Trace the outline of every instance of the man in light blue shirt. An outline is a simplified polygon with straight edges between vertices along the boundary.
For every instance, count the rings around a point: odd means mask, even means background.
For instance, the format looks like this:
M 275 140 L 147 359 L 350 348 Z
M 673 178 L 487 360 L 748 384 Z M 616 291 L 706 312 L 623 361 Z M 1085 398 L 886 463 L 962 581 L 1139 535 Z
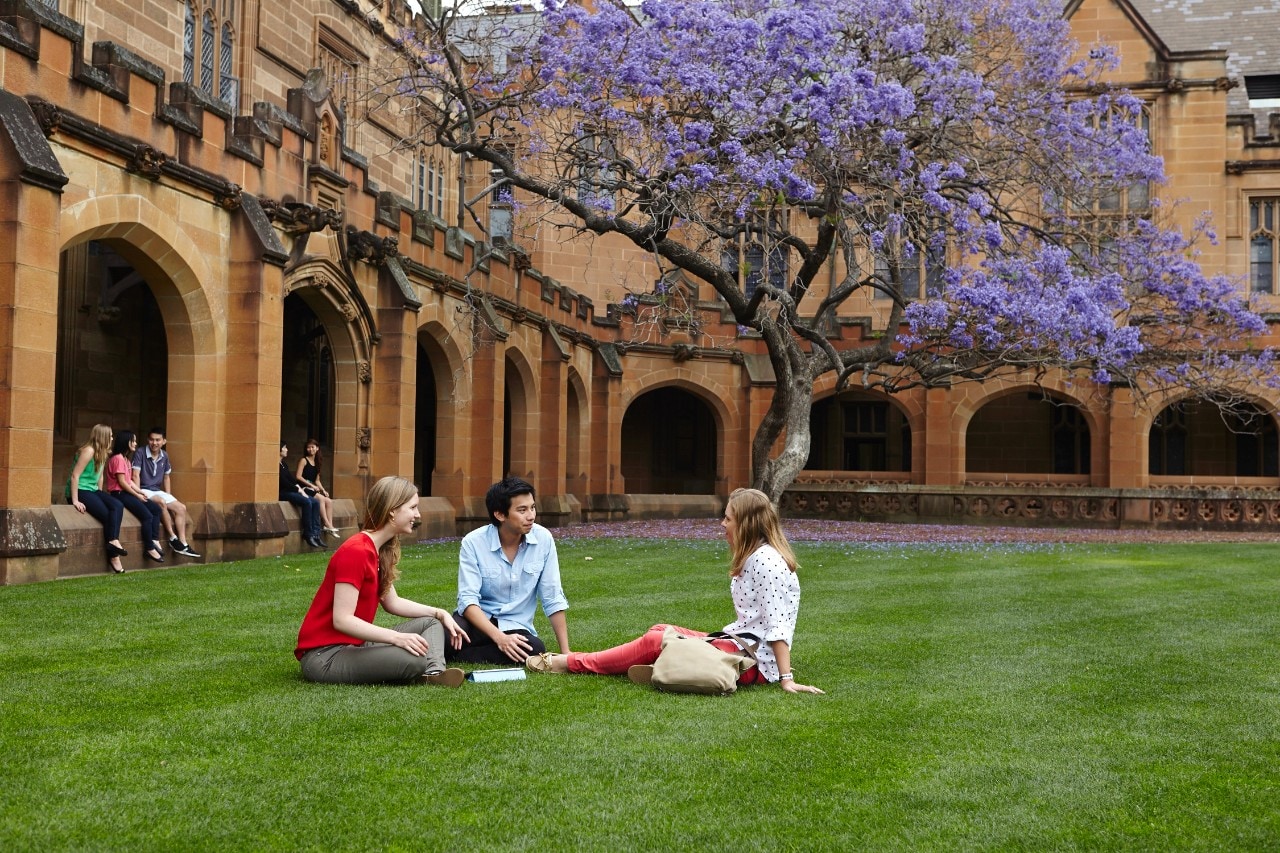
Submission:
M 557 551 L 553 537 L 545 527 L 536 524 L 535 489 L 529 482 L 512 476 L 490 486 L 485 501 L 492 523 L 469 533 L 461 542 L 458 589 L 458 606 L 454 618 L 469 640 L 459 649 L 445 648 L 448 660 L 475 663 L 522 664 L 527 657 L 547 651 L 532 625 L 536 607 L 540 602 L 556 636 L 561 653 L 570 652 L 565 614 L 568 604 L 561 585 Z

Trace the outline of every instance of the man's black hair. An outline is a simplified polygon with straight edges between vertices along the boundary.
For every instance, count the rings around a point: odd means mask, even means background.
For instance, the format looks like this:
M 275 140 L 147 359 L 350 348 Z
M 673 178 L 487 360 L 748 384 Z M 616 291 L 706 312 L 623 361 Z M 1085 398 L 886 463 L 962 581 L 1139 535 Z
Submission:
M 162 439 L 166 437 L 165 429 L 160 426 L 153 426 L 147 433 L 148 436 L 152 434 L 158 434 L 162 436 Z
M 517 477 L 508 477 L 492 485 L 488 490 L 485 497 L 486 508 L 490 515 L 491 523 L 495 526 L 499 526 L 501 522 L 496 517 L 496 513 L 501 513 L 505 515 L 509 512 L 512 500 L 519 495 L 527 494 L 536 498 L 535 488 L 529 482 Z

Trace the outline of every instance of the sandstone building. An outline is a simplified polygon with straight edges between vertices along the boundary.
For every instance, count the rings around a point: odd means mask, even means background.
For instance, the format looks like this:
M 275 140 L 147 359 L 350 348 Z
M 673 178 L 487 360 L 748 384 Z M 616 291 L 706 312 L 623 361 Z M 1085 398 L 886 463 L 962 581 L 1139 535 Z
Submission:
M 402 0 L 143 0 L 0 0 L 0 356 L 0 583 L 101 571 L 100 528 L 61 500 L 73 451 L 98 421 L 138 431 L 167 426 L 178 494 L 195 509 L 197 546 L 208 559 L 235 559 L 298 547 L 296 520 L 275 500 L 278 441 L 289 442 L 295 459 L 308 435 L 319 438 L 331 463 L 328 479 L 349 525 L 369 481 L 394 472 L 420 483 L 429 535 L 452 535 L 482 522 L 484 487 L 509 471 L 536 483 L 542 519 L 550 524 L 678 513 L 715 515 L 729 490 L 748 481 L 750 437 L 769 399 L 772 378 L 758 341 L 742 338 L 706 289 L 685 280 L 646 283 L 667 297 L 637 303 L 657 316 L 639 333 L 620 297 L 646 280 L 646 260 L 624 246 L 523 233 L 501 195 L 485 206 L 488 234 L 475 228 L 458 204 L 483 192 L 489 176 L 446 152 L 398 146 L 394 129 L 360 115 L 360 74 L 414 13 Z M 1258 392 L 1255 418 L 1222 417 L 1212 401 L 1172 399 L 1138 408 L 1125 391 L 1027 379 L 886 397 L 817 387 L 811 465 L 783 499 L 784 512 L 847 517 L 980 522 L 1243 527 L 1280 524 L 1280 454 L 1273 394 Z M 1207 269 L 1232 274 L 1269 306 L 1275 298 L 1280 247 L 1280 4 L 1248 1 L 1071 0 L 1064 9 L 1080 42 L 1118 44 L 1124 61 L 1113 77 L 1146 100 L 1152 145 L 1167 163 L 1169 185 L 1152 190 L 1192 214 L 1210 211 L 1221 240 L 1202 256 Z M 838 332 L 849 340 L 883 305 L 851 304 Z

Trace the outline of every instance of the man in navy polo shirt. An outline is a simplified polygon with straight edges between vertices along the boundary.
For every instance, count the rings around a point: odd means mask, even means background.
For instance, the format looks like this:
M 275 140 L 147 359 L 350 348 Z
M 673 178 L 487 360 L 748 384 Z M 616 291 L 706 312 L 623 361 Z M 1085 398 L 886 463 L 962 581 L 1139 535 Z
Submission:
M 148 435 L 146 447 L 137 450 L 132 461 L 133 476 L 145 496 L 164 510 L 161 516 L 172 551 L 177 554 L 192 557 L 201 557 L 186 541 L 187 509 L 171 492 L 171 464 L 164 448 L 167 443 L 163 427 L 152 427 Z

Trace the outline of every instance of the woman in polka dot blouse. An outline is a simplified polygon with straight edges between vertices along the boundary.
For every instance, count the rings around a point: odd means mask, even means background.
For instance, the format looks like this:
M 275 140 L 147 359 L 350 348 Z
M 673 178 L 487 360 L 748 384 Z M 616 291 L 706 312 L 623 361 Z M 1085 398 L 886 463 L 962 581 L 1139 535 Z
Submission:
M 800 599 L 795 557 L 781 528 L 779 517 L 768 496 L 757 489 L 736 489 L 729 497 L 722 523 L 731 551 L 731 593 L 737 618 L 724 631 L 760 641 L 757 651 L 758 664 L 742 674 L 738 684 L 777 683 L 787 692 L 824 693 L 818 688 L 796 682 L 792 672 L 790 653 Z M 685 636 L 702 637 L 707 633 L 660 623 L 635 640 L 613 648 L 593 653 L 545 654 L 528 657 L 525 665 L 534 672 L 616 674 L 628 673 L 633 680 L 646 681 L 660 652 L 663 633 L 669 626 Z M 726 651 L 737 651 L 737 645 L 731 639 L 716 639 L 713 644 Z

